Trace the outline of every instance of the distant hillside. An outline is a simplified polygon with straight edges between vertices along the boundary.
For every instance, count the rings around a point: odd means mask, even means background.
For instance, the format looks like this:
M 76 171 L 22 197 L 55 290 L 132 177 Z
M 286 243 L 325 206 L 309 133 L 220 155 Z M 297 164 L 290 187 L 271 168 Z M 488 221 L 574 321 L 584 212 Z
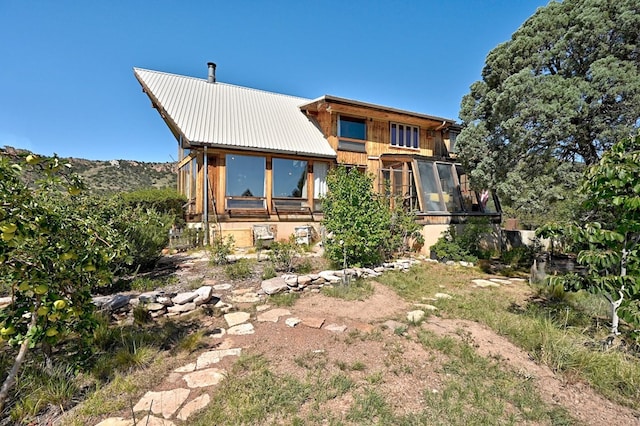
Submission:
M 97 194 L 111 194 L 117 192 L 125 192 L 137 189 L 153 187 L 158 188 L 176 188 L 176 175 L 175 171 L 176 163 L 166 163 L 146 162 L 127 160 L 116 160 L 104 161 L 75 158 L 64 158 L 63 160 L 72 165 L 72 170 L 80 175 L 91 192 Z M 26 150 L 5 146 L 4 150 L 0 147 L 0 153 L 15 158 L 19 156 L 25 156 L 32 153 Z

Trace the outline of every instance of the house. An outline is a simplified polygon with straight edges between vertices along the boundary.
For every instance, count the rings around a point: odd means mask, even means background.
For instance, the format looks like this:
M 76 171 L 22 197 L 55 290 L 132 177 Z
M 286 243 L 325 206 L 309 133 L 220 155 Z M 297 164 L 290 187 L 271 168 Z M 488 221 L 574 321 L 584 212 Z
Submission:
M 178 142 L 178 190 L 188 197 L 187 219 L 223 234 L 233 234 L 237 245 L 252 245 L 252 227 L 265 224 L 277 239 L 285 239 L 301 226 L 309 226 L 318 231 L 322 215 L 322 197 L 326 192 L 326 177 L 330 168 L 340 163 L 374 174 L 376 188 L 418 212 L 418 222 L 424 225 L 425 246 L 429 247 L 450 223 L 463 223 L 469 216 L 485 216 L 496 222 L 500 221 L 499 204 L 487 190 L 480 194 L 470 190 L 468 178 L 452 154 L 460 126 L 453 120 L 327 95 L 314 99 L 307 99 L 216 82 L 215 64 L 208 63 L 208 79 L 196 78 L 143 69 L 134 68 L 134 75 Z

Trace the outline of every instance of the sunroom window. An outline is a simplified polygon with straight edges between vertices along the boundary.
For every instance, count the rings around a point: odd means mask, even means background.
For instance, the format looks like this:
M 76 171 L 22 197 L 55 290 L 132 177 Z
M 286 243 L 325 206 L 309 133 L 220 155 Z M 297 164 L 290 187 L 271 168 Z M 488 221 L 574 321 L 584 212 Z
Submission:
M 234 154 L 226 154 L 226 209 L 230 210 L 235 209 L 266 209 L 265 186 L 265 177 L 266 161 L 265 157 L 240 155 Z
M 307 188 L 307 161 L 300 160 L 272 158 L 272 174 L 273 180 L 272 193 L 274 210 L 279 214 L 282 212 L 310 212 L 309 208 Z

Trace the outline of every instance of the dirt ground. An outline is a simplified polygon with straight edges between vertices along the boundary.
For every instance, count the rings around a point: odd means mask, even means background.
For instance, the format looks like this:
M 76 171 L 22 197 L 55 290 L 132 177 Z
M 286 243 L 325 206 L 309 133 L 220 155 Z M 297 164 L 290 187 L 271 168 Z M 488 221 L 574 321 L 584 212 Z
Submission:
M 423 403 L 422 395 L 424 388 L 438 391 L 444 380 L 438 367 L 443 360 L 424 349 L 421 345 L 395 333 L 383 324 L 388 319 L 402 319 L 411 306 L 382 284 L 374 283 L 375 294 L 365 301 L 345 301 L 318 294 L 308 294 L 298 300 L 290 310 L 292 315 L 301 318 L 323 318 L 325 324 L 339 324 L 348 326 L 346 333 L 337 333 L 301 326 L 290 328 L 281 320 L 277 323 L 255 323 L 257 332 L 253 335 L 233 337 L 233 345 L 241 346 L 251 353 L 260 353 L 270 360 L 270 368 L 279 373 L 304 377 L 313 363 L 326 370 L 328 375 L 338 364 L 347 365 L 362 362 L 367 366 L 360 374 L 361 381 L 374 372 L 386 373 L 382 389 L 398 413 L 419 411 Z M 528 354 L 491 330 L 475 322 L 432 316 L 421 326 L 437 335 L 459 338 L 461 329 L 480 355 L 499 360 L 507 366 L 533 380 L 543 400 L 548 403 L 561 405 L 575 418 L 587 425 L 639 425 L 640 418 L 631 410 L 608 401 L 581 382 L 568 382 L 559 377 L 547 367 L 536 364 Z M 344 415 L 352 401 L 337 399 L 327 408 Z

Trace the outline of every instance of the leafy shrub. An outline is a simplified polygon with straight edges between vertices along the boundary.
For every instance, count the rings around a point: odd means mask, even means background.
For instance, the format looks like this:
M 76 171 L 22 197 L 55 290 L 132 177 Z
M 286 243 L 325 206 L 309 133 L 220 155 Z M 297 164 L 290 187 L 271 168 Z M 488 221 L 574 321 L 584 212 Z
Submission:
M 229 279 L 243 279 L 248 278 L 252 275 L 253 269 L 253 262 L 248 259 L 242 258 L 235 262 L 225 266 L 225 272 Z
M 302 252 L 302 248 L 296 243 L 295 236 L 291 235 L 287 241 L 276 241 L 271 244 L 271 249 L 268 256 L 274 267 L 278 271 L 282 271 L 289 272 L 293 271 L 293 265 L 295 260 Z
M 184 224 L 183 213 L 183 206 L 187 200 L 185 196 L 172 189 L 147 188 L 118 194 L 117 198 L 128 207 L 135 209 L 139 208 L 144 209 L 151 209 L 161 213 L 173 216 L 173 224 L 180 227 Z
M 234 239 L 232 235 L 228 235 L 225 239 L 220 234 L 216 234 L 216 236 L 211 240 L 209 249 L 210 255 L 210 260 L 211 264 L 216 265 L 223 265 L 229 263 L 228 256 L 233 252 L 234 244 Z
M 459 242 L 455 240 L 451 233 L 451 228 L 445 232 L 444 235 L 440 237 L 436 243 L 430 247 L 430 251 L 434 254 L 437 259 L 441 261 L 459 261 L 476 262 L 478 257 L 473 256 L 468 250 L 460 245 Z
M 372 184 L 373 180 L 371 176 L 354 169 L 347 170 L 343 165 L 329 171 L 327 179 L 328 192 L 323 201 L 324 218 L 323 223 L 329 236 L 325 242 L 325 253 L 328 258 L 337 264 L 356 265 L 373 265 L 381 263 L 391 250 L 389 246 L 391 239 L 391 213 L 382 197 L 374 193 Z
M 264 280 L 272 278 L 277 276 L 275 269 L 273 265 L 274 264 L 268 263 L 270 264 L 265 265 L 262 275 L 262 279 Z

